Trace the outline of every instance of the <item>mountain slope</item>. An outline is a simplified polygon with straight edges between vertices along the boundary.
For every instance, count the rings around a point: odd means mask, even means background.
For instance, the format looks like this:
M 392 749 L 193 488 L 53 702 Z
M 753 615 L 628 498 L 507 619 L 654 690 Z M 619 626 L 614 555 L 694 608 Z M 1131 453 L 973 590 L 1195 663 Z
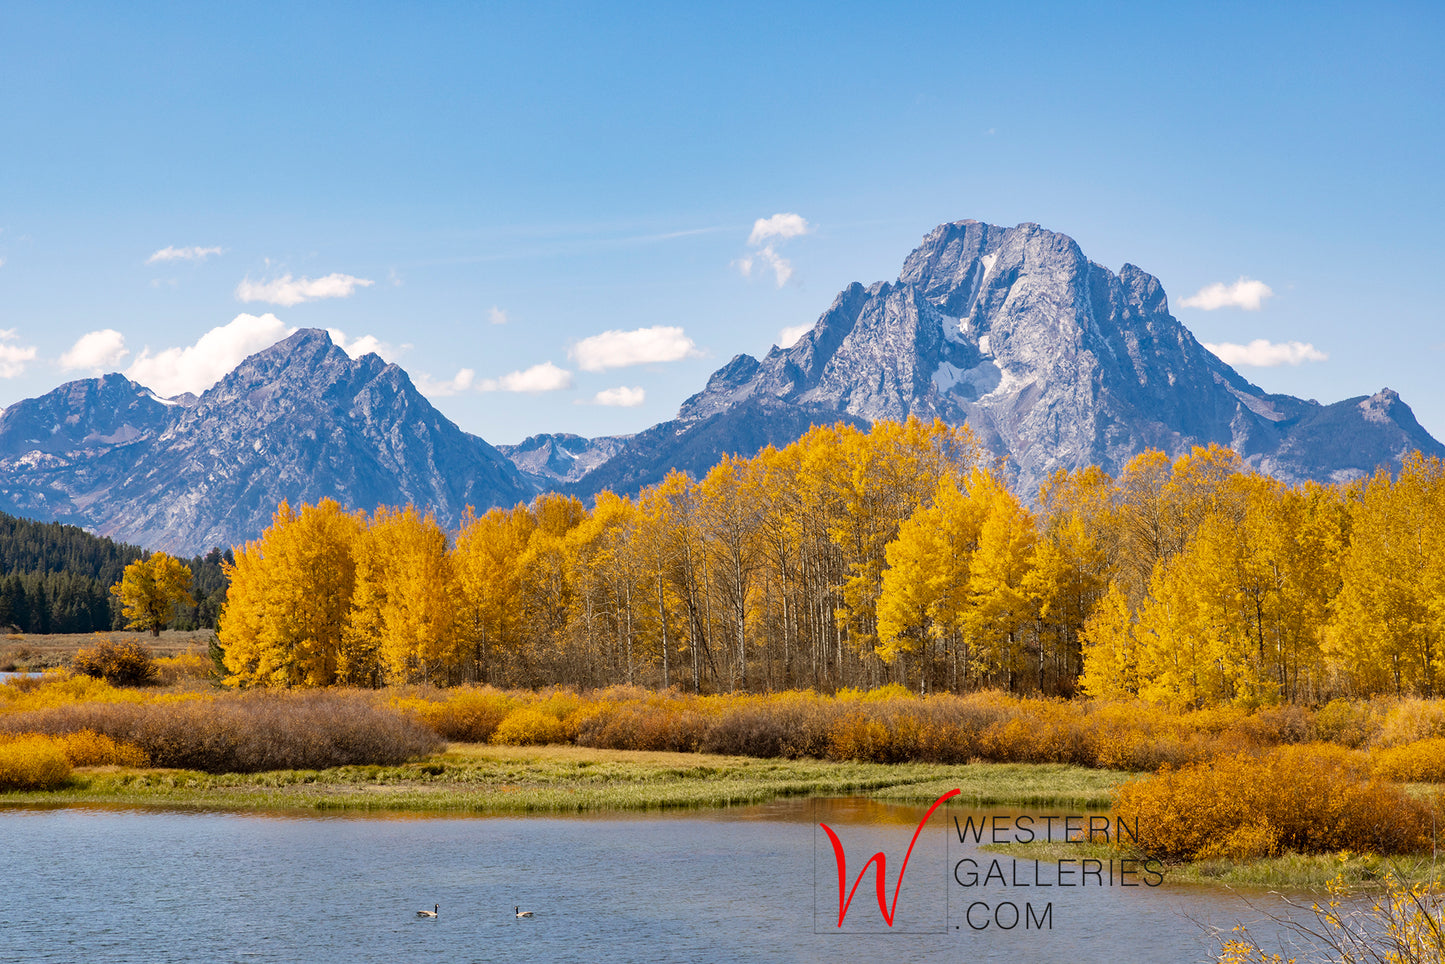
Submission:
M 371 353 L 353 361 L 320 330 L 303 330 L 249 358 L 188 407 L 162 404 L 170 418 L 162 425 L 149 420 L 123 441 L 54 453 L 39 451 L 24 432 L 15 431 L 12 444 L 0 449 L 0 508 L 75 522 L 105 535 L 154 548 L 190 553 L 255 537 L 266 526 L 279 501 L 312 502 L 328 496 L 357 509 L 411 502 L 434 511 L 445 526 L 456 525 L 469 503 L 479 510 L 530 498 L 534 490 L 508 461 L 484 441 L 461 431 L 417 392 L 404 371 Z M 39 401 L 55 409 L 58 395 L 102 399 L 101 387 L 74 382 Z M 108 425 L 104 405 L 70 411 L 77 424 Z M 121 382 L 144 391 L 114 374 L 92 383 Z
M 1327 406 L 1258 389 L 1201 345 L 1170 313 L 1159 281 L 1129 263 L 1116 274 L 1088 260 L 1072 239 L 1028 223 L 1009 228 L 962 220 L 936 228 L 906 260 L 896 282 L 848 286 L 798 343 L 758 359 L 741 354 L 713 375 L 704 391 L 686 400 L 666 432 L 674 449 L 686 450 L 692 437 L 708 434 L 708 450 L 752 452 L 759 437 L 777 444 L 798 436 L 811 421 L 901 419 L 911 415 L 969 424 L 996 454 L 1007 456 L 1020 491 L 1030 492 L 1055 469 L 1097 464 L 1115 473 L 1136 453 L 1152 447 L 1174 454 L 1211 441 L 1232 447 L 1251 464 L 1290 482 L 1354 477 L 1417 448 L 1442 455 L 1445 449 L 1418 425 L 1408 407 L 1391 391 Z M 592 476 L 628 480 L 633 487 L 657 481 L 663 468 L 653 447 L 639 443 L 660 425 L 627 441 L 611 459 L 566 484 L 579 493 L 600 488 Z M 728 436 L 716 423 L 730 412 L 738 433 Z M 764 398 L 771 407 L 741 416 Z

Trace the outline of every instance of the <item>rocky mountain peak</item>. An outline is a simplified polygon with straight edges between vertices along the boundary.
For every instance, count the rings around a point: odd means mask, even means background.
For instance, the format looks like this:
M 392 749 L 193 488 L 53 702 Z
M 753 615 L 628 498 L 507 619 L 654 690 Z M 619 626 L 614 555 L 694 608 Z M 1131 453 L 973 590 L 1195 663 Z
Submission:
M 1128 262 L 1116 273 L 1088 259 L 1074 239 L 1027 221 L 1011 228 L 964 220 L 938 225 L 905 259 L 896 281 L 845 287 L 808 333 L 788 348 L 775 348 L 761 359 L 737 355 L 681 406 L 673 433 L 696 432 L 707 422 L 713 449 L 730 444 L 719 436 L 726 415 L 750 406 L 783 424 L 846 417 L 868 421 L 916 416 L 968 424 L 996 454 L 1007 457 L 1021 491 L 1029 492 L 1055 469 L 1097 464 L 1116 472 L 1136 453 L 1149 447 L 1177 453 L 1210 441 L 1233 447 L 1254 465 L 1292 481 L 1368 471 L 1359 464 L 1381 455 L 1388 461 L 1402 444 L 1433 450 L 1439 448 L 1393 393 L 1377 395 L 1346 410 L 1262 391 L 1206 350 L 1169 312 L 1167 294 L 1157 278 Z M 607 477 L 657 481 L 639 466 L 624 467 L 630 452 L 624 448 L 603 471 Z M 657 462 L 657 445 L 638 457 Z M 1310 447 L 1290 442 L 1309 436 Z M 734 451 L 748 451 L 741 436 Z

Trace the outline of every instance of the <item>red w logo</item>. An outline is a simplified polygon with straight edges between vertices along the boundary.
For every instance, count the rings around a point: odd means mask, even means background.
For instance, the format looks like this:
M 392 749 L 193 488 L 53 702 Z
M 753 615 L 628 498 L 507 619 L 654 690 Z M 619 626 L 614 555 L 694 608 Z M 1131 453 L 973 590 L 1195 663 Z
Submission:
M 892 928 L 899 893 L 908 862 L 917 839 L 937 808 L 949 799 L 961 793 L 961 789 L 954 789 L 939 797 L 930 807 L 917 826 L 899 872 L 891 906 L 885 902 L 886 855 L 882 852 L 877 853 L 867 861 L 855 880 L 852 890 L 845 895 L 846 883 L 846 857 L 841 842 L 833 830 L 826 824 L 818 824 L 825 830 L 832 845 L 838 872 L 839 890 L 839 908 L 838 927 L 842 927 L 850 904 L 869 866 L 876 864 L 875 879 L 879 910 L 888 926 Z

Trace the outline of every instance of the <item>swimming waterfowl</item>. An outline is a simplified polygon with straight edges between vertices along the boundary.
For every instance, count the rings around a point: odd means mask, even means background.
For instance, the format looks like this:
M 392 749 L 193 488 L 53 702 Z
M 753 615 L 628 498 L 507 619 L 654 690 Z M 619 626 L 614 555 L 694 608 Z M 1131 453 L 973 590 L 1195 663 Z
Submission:
M 534 916 L 532 911 L 522 911 L 519 906 L 514 908 L 516 918 L 529 918 Z
M 432 911 L 418 910 L 415 915 L 420 918 L 438 918 L 439 905 L 434 905 L 434 909 Z

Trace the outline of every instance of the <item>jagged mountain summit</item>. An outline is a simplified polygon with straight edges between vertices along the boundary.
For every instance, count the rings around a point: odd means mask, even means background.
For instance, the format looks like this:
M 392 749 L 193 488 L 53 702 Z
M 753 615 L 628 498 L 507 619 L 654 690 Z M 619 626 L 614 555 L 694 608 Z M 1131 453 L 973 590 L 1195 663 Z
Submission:
M 303 330 L 251 357 L 197 399 L 159 400 L 148 390 L 117 374 L 69 383 L 40 398 L 17 403 L 0 414 L 0 509 L 21 515 L 72 522 L 125 542 L 190 554 L 217 545 L 234 545 L 261 533 L 281 499 L 297 504 L 331 497 L 354 509 L 411 503 L 434 511 L 444 525 L 455 526 L 469 504 L 479 510 L 529 499 L 536 490 L 489 444 L 460 430 L 421 396 L 403 370 L 371 353 L 353 360 L 321 330 Z
M 623 482 L 630 489 L 661 480 L 673 453 L 695 449 L 752 453 L 761 441 L 789 442 L 814 422 L 939 417 L 952 424 L 967 422 L 994 453 L 1007 457 L 1018 490 L 1027 495 L 1054 470 L 1096 464 L 1116 473 L 1134 454 L 1151 447 L 1175 454 L 1212 442 L 1234 448 L 1249 464 L 1287 481 L 1349 479 L 1399 461 L 1406 452 L 1445 453 L 1392 390 L 1327 405 L 1262 391 L 1202 346 L 1169 312 L 1164 290 L 1155 277 L 1128 263 L 1116 274 L 1088 259 L 1073 239 L 1028 222 L 1009 229 L 968 220 L 938 226 L 907 258 L 896 282 L 850 285 L 797 343 L 758 359 L 741 354 L 713 374 L 704 390 L 683 402 L 677 419 L 627 439 L 585 473 L 549 479 L 584 495 Z
M 419 394 L 404 371 L 373 354 L 352 360 L 321 330 L 303 330 L 249 358 L 203 395 L 164 399 L 118 374 L 73 382 L 0 411 L 0 512 L 72 523 L 127 542 L 189 554 L 255 537 L 267 525 L 278 501 L 313 502 L 328 496 L 356 509 L 413 502 L 454 527 L 465 511 L 524 501 L 546 488 L 588 497 L 605 488 L 630 494 L 678 468 L 699 478 L 724 455 L 791 443 L 815 424 L 924 417 L 969 424 L 996 454 L 1006 456 L 1018 491 L 1026 497 L 1055 469 L 1097 464 L 1115 473 L 1135 454 L 1152 446 L 1174 455 L 1210 441 L 1232 447 L 1256 468 L 1291 482 L 1346 480 L 1398 462 L 1411 450 L 1445 456 L 1399 396 L 1388 389 L 1328 405 L 1261 391 L 1200 345 L 1171 314 L 1158 280 L 1127 263 L 1117 274 L 1088 260 L 1073 240 L 1030 223 L 1007 228 L 962 220 L 936 228 L 907 259 L 896 282 L 849 285 L 798 343 L 757 358 L 738 354 L 682 405 L 676 418 L 630 436 L 587 439 L 572 435 L 539 435 L 499 450 L 460 430 Z

